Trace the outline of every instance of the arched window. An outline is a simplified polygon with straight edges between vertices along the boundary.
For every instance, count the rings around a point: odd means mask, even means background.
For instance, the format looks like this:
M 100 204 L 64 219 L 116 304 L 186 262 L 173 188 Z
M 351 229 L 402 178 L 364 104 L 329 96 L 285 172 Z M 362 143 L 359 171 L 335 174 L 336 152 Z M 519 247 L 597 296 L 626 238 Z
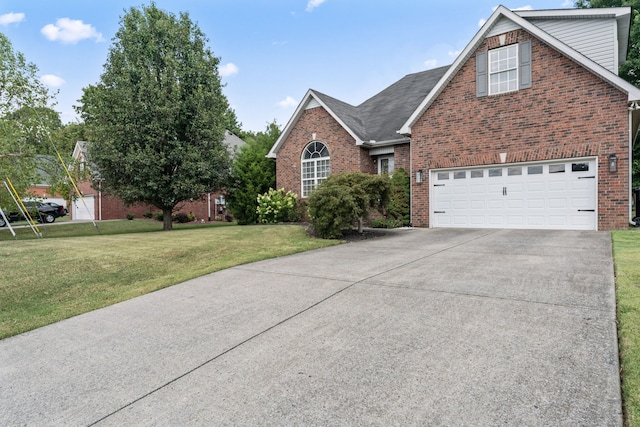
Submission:
M 308 197 L 316 186 L 325 180 L 328 176 L 330 172 L 330 160 L 329 151 L 325 144 L 315 141 L 307 145 L 302 154 L 302 197 Z

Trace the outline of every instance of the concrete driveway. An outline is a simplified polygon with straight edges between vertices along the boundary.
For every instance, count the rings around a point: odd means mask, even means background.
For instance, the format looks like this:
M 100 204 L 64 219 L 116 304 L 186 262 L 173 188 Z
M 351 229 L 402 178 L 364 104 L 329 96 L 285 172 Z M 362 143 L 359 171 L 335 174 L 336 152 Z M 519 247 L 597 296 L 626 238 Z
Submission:
M 495 425 L 557 426 L 564 425 L 621 426 L 613 267 L 609 232 L 494 230 L 410 229 L 390 232 L 387 236 L 232 268 L 15 337 L 0 341 L 0 425 L 97 425 L 101 426 L 144 425 L 322 426 Z

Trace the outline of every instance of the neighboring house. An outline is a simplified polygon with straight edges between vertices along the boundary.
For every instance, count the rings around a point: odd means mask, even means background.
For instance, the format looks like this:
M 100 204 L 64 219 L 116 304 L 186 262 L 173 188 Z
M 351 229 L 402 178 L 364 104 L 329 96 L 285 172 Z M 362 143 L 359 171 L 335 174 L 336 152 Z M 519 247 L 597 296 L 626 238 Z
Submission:
M 380 173 L 403 167 L 411 176 L 411 222 L 417 227 L 517 228 L 610 230 L 628 227 L 631 216 L 631 149 L 640 118 L 640 90 L 617 76 L 618 66 L 625 61 L 629 40 L 631 8 L 575 9 L 531 11 L 511 11 L 500 5 L 451 66 L 409 75 L 357 107 L 309 89 L 268 156 L 276 159 L 277 185 L 305 197 L 331 173 L 354 171 Z
M 122 200 L 101 190 L 100 185 L 100 180 L 94 177 L 93 182 L 89 179 L 78 182 L 78 187 L 83 196 L 72 203 L 71 219 L 91 219 L 100 220 L 125 219 L 130 212 L 137 218 L 141 218 L 147 212 L 160 212 L 156 206 L 139 203 L 127 207 Z M 198 200 L 181 203 L 175 213 L 181 212 L 186 214 L 193 213 L 197 220 L 210 221 L 216 219 L 223 219 L 228 213 L 223 193 L 206 193 Z M 73 156 L 80 171 L 79 176 L 88 168 L 87 151 L 88 142 L 78 141 L 75 146 Z M 224 141 L 233 156 L 245 142 L 230 131 L 226 131 Z

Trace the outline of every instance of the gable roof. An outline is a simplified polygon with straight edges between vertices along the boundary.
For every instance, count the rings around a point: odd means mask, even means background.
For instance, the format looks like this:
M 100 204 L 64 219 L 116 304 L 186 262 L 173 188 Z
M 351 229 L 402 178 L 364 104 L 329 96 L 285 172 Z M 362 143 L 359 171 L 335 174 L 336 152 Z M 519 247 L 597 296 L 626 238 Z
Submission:
M 307 92 L 276 142 L 266 157 L 275 158 L 279 149 L 304 111 L 315 106 L 321 106 L 353 137 L 357 145 L 373 146 L 378 145 L 387 145 L 406 140 L 406 137 L 397 135 L 397 131 L 419 104 L 445 73 L 449 66 L 446 66 L 407 75 L 382 91 L 357 106 L 353 106 L 337 99 L 311 89 Z
M 523 16 L 534 15 L 539 18 L 543 16 L 558 16 L 564 12 L 574 17 L 581 13 L 591 14 L 591 17 L 611 15 L 616 17 L 624 15 L 623 10 L 630 16 L 630 7 L 597 9 L 597 12 L 592 12 L 596 9 L 536 11 L 536 14 L 518 12 L 514 12 L 501 5 L 495 11 L 457 58 L 441 79 L 429 93 L 407 120 L 397 132 L 402 135 L 410 135 L 412 126 L 429 107 L 484 40 L 486 36 L 496 23 L 502 18 L 509 19 L 526 31 L 581 65 L 596 75 L 628 95 L 628 102 L 640 101 L 640 89 L 634 86 L 582 54 L 563 43 L 517 13 L 522 13 Z

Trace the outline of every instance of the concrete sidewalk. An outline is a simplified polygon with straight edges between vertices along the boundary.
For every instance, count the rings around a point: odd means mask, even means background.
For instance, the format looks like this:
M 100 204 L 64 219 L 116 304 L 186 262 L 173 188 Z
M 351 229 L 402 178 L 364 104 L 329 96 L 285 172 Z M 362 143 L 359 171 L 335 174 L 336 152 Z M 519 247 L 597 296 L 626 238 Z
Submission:
M 615 317 L 614 283 L 610 236 L 607 232 L 495 230 L 413 229 L 391 231 L 387 236 L 232 268 L 21 335 L 0 341 L 0 425 L 234 425 L 302 425 L 325 426 L 364 425 L 585 425 L 616 426 L 622 424 Z

